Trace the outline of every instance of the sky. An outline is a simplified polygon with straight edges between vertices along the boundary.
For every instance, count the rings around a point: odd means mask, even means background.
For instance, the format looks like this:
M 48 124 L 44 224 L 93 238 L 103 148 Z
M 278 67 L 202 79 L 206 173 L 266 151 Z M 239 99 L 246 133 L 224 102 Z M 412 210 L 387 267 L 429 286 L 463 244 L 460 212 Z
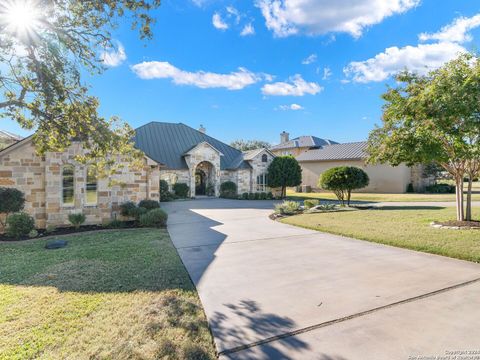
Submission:
M 228 143 L 236 139 L 260 139 L 274 144 L 279 142 L 279 133 L 288 131 L 291 137 L 312 135 L 341 142 L 363 141 L 375 125 L 381 123 L 382 103 L 381 95 L 393 82 L 392 75 L 405 68 L 422 73 L 440 66 L 461 52 L 477 50 L 480 37 L 480 1 L 473 0 L 163 0 L 161 7 L 152 14 L 157 18 L 153 41 L 142 41 L 126 22 L 113 33 L 117 47 L 100 55 L 108 68 L 103 74 L 84 78 L 91 86 L 91 93 L 100 99 L 102 116 L 108 117 L 116 115 L 136 128 L 151 121 L 181 122 L 198 129 L 201 123 L 210 135 Z M 23 135 L 29 134 L 15 124 L 2 120 L 1 128 Z

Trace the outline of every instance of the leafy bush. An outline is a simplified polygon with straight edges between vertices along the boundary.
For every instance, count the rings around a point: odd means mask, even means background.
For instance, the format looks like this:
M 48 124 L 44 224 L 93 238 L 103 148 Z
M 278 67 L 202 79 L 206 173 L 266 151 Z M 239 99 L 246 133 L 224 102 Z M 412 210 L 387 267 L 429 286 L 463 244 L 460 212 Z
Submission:
M 308 199 L 304 200 L 304 206 L 306 209 L 310 209 L 314 207 L 319 205 L 320 203 L 320 201 L 315 199 Z
M 85 222 L 86 218 L 86 216 L 82 213 L 79 213 L 75 214 L 69 214 L 68 217 L 69 222 L 76 228 L 74 229 L 79 229 L 81 225 Z
M 248 200 L 249 198 L 249 193 L 245 192 L 242 194 L 242 199 L 244 200 Z
M 165 227 L 167 222 L 168 216 L 166 212 L 159 208 L 150 211 L 140 216 L 140 220 L 139 221 L 141 226 L 144 227 Z
M 220 186 L 220 197 L 225 198 L 236 198 L 237 196 L 237 186 L 234 182 L 230 181 L 225 181 L 227 182 L 223 182 Z
M 160 201 L 165 202 L 166 202 L 170 201 L 174 199 L 174 195 L 169 191 L 169 186 L 166 180 L 160 180 Z
M 356 167 L 341 166 L 332 168 L 325 171 L 320 177 L 318 185 L 323 189 L 332 191 L 343 205 L 345 205 L 345 201 L 350 206 L 351 191 L 357 189 L 366 187 L 369 183 L 369 178 L 365 171 Z
M 9 214 L 21 211 L 24 207 L 25 201 L 24 194 L 19 190 L 14 188 L 10 188 L 0 187 L 0 214 L 5 214 L 5 221 Z M 5 227 L 6 223 L 1 222 L 1 216 L 0 221 L 2 226 Z
M 158 208 L 160 208 L 160 205 L 158 201 L 154 200 L 142 200 L 138 203 L 138 207 L 144 208 L 148 210 L 152 210 Z
M 414 188 L 412 183 L 410 183 L 407 185 L 406 192 L 409 193 L 414 193 Z
M 284 202 L 275 206 L 275 213 L 281 214 L 284 215 L 293 215 L 299 212 L 300 210 L 300 203 L 299 203 L 295 201 L 284 201 Z
M 292 187 L 300 185 L 302 181 L 302 170 L 299 164 L 296 159 L 292 156 L 278 156 L 273 159 L 268 168 L 268 183 L 269 187 L 275 188 L 277 187 L 281 188 L 281 196 L 285 198 L 286 192 L 286 187 Z
M 134 212 L 137 207 L 137 206 L 134 202 L 130 201 L 126 202 L 125 202 L 120 205 L 120 212 L 122 216 L 127 217 L 134 217 Z
M 261 192 L 260 194 L 259 192 L 259 200 L 266 200 L 267 198 L 267 194 L 265 192 Z
M 17 238 L 17 239 L 23 236 L 27 236 L 34 228 L 35 225 L 34 220 L 31 216 L 25 213 L 16 213 L 18 214 L 13 214 L 8 217 L 6 221 L 6 234 L 11 237 Z
M 441 183 L 443 184 L 439 184 L 431 185 L 426 187 L 426 192 L 431 193 L 445 194 L 448 193 L 455 193 L 456 189 L 457 188 L 453 185 L 447 184 Z
M 273 200 L 274 197 L 272 192 L 268 192 L 266 195 L 266 199 L 269 200 Z
M 173 190 L 175 195 L 178 197 L 183 199 L 188 197 L 189 192 L 189 188 L 187 184 L 183 183 L 177 183 L 173 185 Z
M 249 193 L 248 195 L 248 199 L 251 200 L 255 200 L 256 198 L 256 197 L 255 193 Z
M 125 228 L 127 224 L 123 221 L 121 221 L 117 219 L 112 219 L 106 226 L 106 227 L 112 229 L 116 229 Z
M 28 235 L 30 239 L 31 238 L 36 238 L 38 235 L 39 234 L 37 230 L 35 229 L 34 229 L 30 231 Z

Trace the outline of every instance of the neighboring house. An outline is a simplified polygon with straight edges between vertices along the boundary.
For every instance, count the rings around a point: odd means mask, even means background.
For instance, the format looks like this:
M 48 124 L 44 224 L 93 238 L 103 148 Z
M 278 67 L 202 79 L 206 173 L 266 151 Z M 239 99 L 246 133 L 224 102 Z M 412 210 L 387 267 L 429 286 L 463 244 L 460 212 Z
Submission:
M 0 130 L 0 150 L 17 142 L 23 139 L 19 136 L 9 132 L 5 130 Z
M 202 127 L 198 130 L 181 123 L 150 122 L 136 130 L 135 145 L 153 160 L 163 164 L 160 173 L 160 178 L 167 181 L 171 188 L 176 183 L 186 183 L 189 187 L 191 197 L 206 195 L 207 188 L 211 188 L 216 196 L 219 196 L 220 184 L 226 181 L 231 181 L 237 184 L 238 192 L 259 192 L 268 191 L 266 180 L 266 171 L 274 156 L 268 149 L 261 149 L 245 152 L 236 149 L 206 134 L 206 130 Z
M 292 156 L 296 157 L 302 153 L 309 150 L 318 149 L 324 146 L 333 144 L 337 144 L 337 142 L 331 140 L 319 138 L 314 136 L 302 136 L 289 140 L 289 134 L 284 131 L 280 135 L 280 144 L 274 146 L 269 149 L 272 153 L 278 156 L 292 155 Z
M 225 144 L 207 135 L 202 131 L 198 131 L 183 124 L 153 122 L 136 129 L 135 146 L 145 153 L 143 167 L 139 169 L 132 169 L 126 166 L 119 170 L 111 178 L 99 179 L 91 175 L 88 165 L 79 164 L 74 160 L 75 156 L 83 152 L 80 143 L 73 143 L 71 147 L 64 152 L 48 152 L 43 156 L 37 156 L 31 136 L 13 144 L 0 151 L 0 186 L 13 187 L 23 191 L 26 199 L 25 211 L 34 217 L 37 228 L 44 228 L 49 225 L 58 226 L 68 225 L 68 214 L 83 212 L 86 216 L 86 224 L 99 224 L 115 219 L 119 214 L 119 205 L 127 201 L 137 202 L 144 199 L 159 200 L 159 189 L 160 179 L 167 180 L 170 186 L 178 182 L 188 183 L 191 197 L 205 194 L 209 184 L 218 197 L 221 182 L 232 181 L 237 184 L 239 193 L 268 191 L 266 180 L 266 170 L 275 156 L 266 149 L 261 149 L 244 153 Z
M 303 153 L 296 157 L 302 168 L 302 185 L 310 186 L 313 189 L 318 189 L 318 181 L 321 174 L 326 170 L 333 167 L 342 166 L 355 166 L 361 168 L 369 175 L 370 183 L 368 187 L 360 190 L 362 192 L 391 193 L 403 193 L 407 191 L 407 186 L 411 183 L 416 191 L 420 192 L 425 190 L 425 186 L 430 185 L 430 179 L 424 177 L 422 166 L 409 167 L 403 164 L 393 167 L 385 164 L 367 165 L 366 160 L 367 156 L 366 152 L 367 142 L 356 142 L 352 143 L 336 144 L 323 146 L 319 149 L 311 150 Z

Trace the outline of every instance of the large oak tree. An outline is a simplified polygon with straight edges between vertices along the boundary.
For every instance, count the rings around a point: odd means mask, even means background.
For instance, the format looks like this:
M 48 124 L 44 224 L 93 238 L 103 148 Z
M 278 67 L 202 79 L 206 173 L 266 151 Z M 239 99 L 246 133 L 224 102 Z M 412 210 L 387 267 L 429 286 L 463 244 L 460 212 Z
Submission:
M 61 151 L 70 145 L 72 141 L 81 141 L 89 153 L 80 160 L 94 162 L 100 170 L 112 169 L 118 162 L 109 155 L 116 153 L 127 159 L 136 159 L 140 156 L 131 143 L 132 129 L 116 117 L 108 120 L 98 115 L 99 100 L 88 94 L 89 87 L 82 80 L 81 72 L 100 73 L 106 69 L 102 61 L 102 53 L 115 48 L 115 41 L 112 37 L 112 31 L 118 26 L 121 19 L 130 23 L 141 39 L 152 39 L 152 26 L 155 21 L 150 12 L 160 5 L 160 0 L 3 0 L 0 6 L 0 117 L 14 120 L 24 129 L 35 130 L 34 140 L 39 153 L 50 151 Z

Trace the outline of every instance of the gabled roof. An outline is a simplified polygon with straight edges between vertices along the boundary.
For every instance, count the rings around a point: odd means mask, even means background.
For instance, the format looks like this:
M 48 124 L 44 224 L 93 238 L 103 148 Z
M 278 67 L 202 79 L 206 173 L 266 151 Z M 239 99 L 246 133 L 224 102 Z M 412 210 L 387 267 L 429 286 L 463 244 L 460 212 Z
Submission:
M 170 169 L 188 169 L 184 156 L 187 152 L 204 141 L 224 155 L 220 158 L 222 170 L 242 168 L 248 168 L 249 166 L 243 159 L 242 152 L 216 139 L 186 125 L 182 123 L 151 122 L 136 129 L 136 134 L 134 138 L 135 146 L 151 158 L 158 162 L 163 164 Z
M 12 133 L 5 130 L 1 130 L 0 128 L 0 139 L 7 139 L 17 141 L 19 141 L 23 139 L 24 138 L 20 136 Z
M 325 146 L 319 149 L 309 150 L 303 153 L 296 157 L 297 161 L 301 162 L 310 161 L 323 161 L 346 160 L 359 160 L 364 159 L 368 156 L 366 152 L 367 142 L 365 141 L 363 142 L 357 142 L 340 144 L 336 144 Z
M 205 141 L 202 142 L 197 144 L 187 151 L 184 155 L 191 155 L 191 153 L 194 149 L 203 144 L 207 145 L 209 147 L 216 152 L 221 156 L 225 156 L 219 150 L 209 143 Z
M 283 143 L 274 146 L 269 150 L 276 150 L 296 148 L 300 148 L 307 147 L 312 148 L 335 144 L 337 144 L 337 142 L 331 140 L 319 138 L 315 136 L 300 136 Z
M 271 153 L 268 149 L 264 148 L 260 148 L 258 149 L 251 150 L 245 151 L 243 152 L 243 156 L 244 160 L 248 161 L 252 160 L 262 152 L 265 151 L 271 155 L 271 156 L 275 156 L 275 155 Z

